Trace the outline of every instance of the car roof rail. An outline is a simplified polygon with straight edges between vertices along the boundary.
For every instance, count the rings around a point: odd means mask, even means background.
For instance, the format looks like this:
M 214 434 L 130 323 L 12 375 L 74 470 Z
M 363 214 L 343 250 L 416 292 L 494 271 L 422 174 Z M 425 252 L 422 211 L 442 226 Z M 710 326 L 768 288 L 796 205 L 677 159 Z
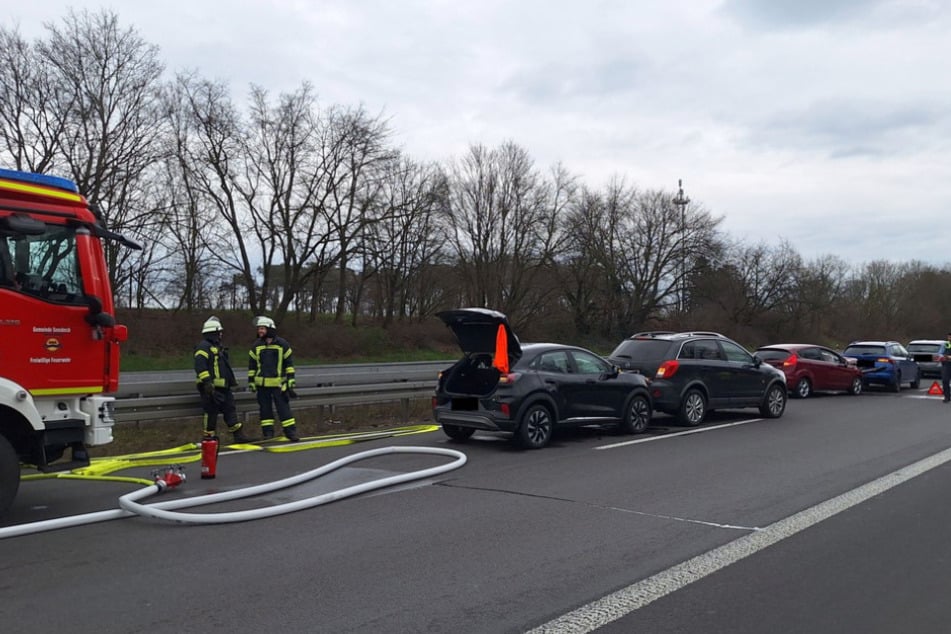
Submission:
M 652 337 L 676 334 L 675 331 L 660 330 L 658 331 L 649 331 L 639 332 L 632 335 L 628 338 L 643 337 Z
M 717 337 L 726 338 L 725 336 L 720 333 L 715 332 L 711 331 L 688 331 L 690 332 L 679 333 L 686 336 L 713 336 Z

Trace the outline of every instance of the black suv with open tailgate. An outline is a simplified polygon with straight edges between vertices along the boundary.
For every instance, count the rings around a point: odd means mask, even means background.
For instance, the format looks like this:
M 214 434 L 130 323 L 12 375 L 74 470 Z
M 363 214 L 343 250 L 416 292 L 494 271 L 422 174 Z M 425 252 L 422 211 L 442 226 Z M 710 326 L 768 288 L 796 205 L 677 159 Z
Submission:
M 536 449 L 548 444 L 555 429 L 567 426 L 596 425 L 615 425 L 626 433 L 641 433 L 647 429 L 653 411 L 645 377 L 623 372 L 595 353 L 580 347 L 554 343 L 522 344 L 511 330 L 505 314 L 484 308 L 464 308 L 442 312 L 437 315 L 452 329 L 464 354 L 463 358 L 440 374 L 433 399 L 433 416 L 450 438 L 460 441 L 467 439 L 477 430 L 513 433 L 516 442 L 523 448 Z
M 720 334 L 711 332 L 687 332 L 677 333 L 664 331 L 638 333 L 622 341 L 609 356 L 608 360 L 623 370 L 635 372 L 651 378 L 650 390 L 655 410 L 677 416 L 683 424 L 693 426 L 701 424 L 707 413 L 712 410 L 757 407 L 763 417 L 778 418 L 784 413 L 787 399 L 786 379 L 782 371 L 764 363 L 735 342 Z

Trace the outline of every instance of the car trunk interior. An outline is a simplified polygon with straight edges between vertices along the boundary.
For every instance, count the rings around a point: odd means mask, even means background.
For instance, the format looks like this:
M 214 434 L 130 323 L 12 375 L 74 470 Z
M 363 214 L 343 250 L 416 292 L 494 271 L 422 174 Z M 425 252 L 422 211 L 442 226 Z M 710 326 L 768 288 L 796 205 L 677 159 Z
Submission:
M 464 395 L 472 397 L 483 397 L 491 395 L 496 389 L 498 385 L 500 374 L 499 370 L 492 366 L 492 355 L 480 354 L 466 357 L 451 368 L 444 387 L 447 393 L 455 395 Z

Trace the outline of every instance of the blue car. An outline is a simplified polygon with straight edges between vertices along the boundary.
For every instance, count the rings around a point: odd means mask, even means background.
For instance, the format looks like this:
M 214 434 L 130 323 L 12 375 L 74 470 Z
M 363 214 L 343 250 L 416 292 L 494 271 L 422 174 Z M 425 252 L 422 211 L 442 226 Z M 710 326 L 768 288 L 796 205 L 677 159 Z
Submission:
M 913 357 L 898 341 L 857 341 L 849 344 L 842 355 L 855 360 L 857 366 L 862 372 L 863 381 L 866 385 L 877 384 L 886 386 L 895 392 L 899 392 L 903 383 L 908 383 L 913 390 L 920 386 L 920 369 Z

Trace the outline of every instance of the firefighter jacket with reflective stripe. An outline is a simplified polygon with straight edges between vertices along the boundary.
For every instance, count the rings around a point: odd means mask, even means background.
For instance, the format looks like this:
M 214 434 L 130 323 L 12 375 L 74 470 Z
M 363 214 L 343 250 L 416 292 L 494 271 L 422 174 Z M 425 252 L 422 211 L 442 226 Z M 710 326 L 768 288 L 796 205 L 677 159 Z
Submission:
M 220 342 L 214 339 L 204 338 L 196 347 L 194 355 L 194 364 L 197 384 L 209 381 L 216 387 L 221 388 L 236 386 L 237 382 L 229 358 L 227 349 L 221 346 Z
M 249 353 L 249 382 L 261 387 L 281 387 L 287 380 L 294 379 L 295 373 L 291 346 L 286 340 L 279 336 L 272 339 L 263 339 L 259 338 L 253 343 Z

